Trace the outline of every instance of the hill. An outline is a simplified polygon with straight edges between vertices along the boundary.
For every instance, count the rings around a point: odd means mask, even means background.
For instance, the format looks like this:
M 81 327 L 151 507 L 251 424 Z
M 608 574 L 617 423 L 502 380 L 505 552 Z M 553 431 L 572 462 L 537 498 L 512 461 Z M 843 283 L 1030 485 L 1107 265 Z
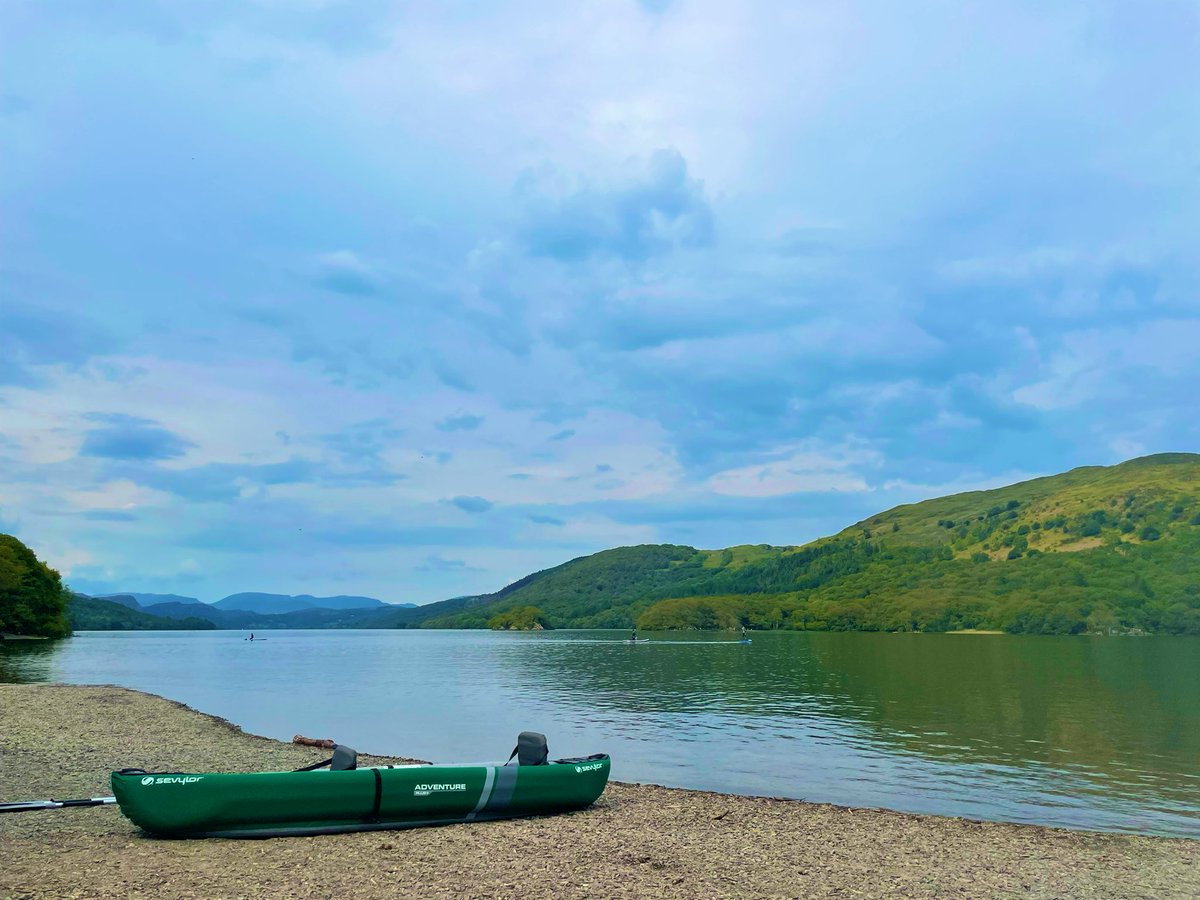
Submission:
M 175 603 L 166 603 L 149 606 L 142 611 L 158 616 L 178 620 L 194 617 L 205 619 L 221 629 L 291 629 L 381 627 L 376 623 L 380 617 L 388 614 L 391 607 L 341 610 L 310 607 L 285 613 L 262 613 L 236 609 L 222 609 L 210 604 L 191 605 Z
M 72 631 L 111 630 L 203 630 L 216 628 L 213 622 L 192 616 L 176 619 L 153 615 L 107 598 L 95 598 L 73 592 L 68 602 L 67 611 Z
M 198 604 L 202 602 L 196 598 L 172 594 L 161 594 L 137 592 L 123 592 L 112 595 L 100 595 L 98 599 L 110 600 L 132 608 L 145 607 L 157 604 L 166 603 Z M 128 600 L 133 600 L 136 605 L 130 606 Z
M 70 627 L 65 614 L 67 594 L 63 587 L 59 573 L 37 559 L 33 551 L 12 535 L 0 534 L 0 638 L 5 633 L 25 636 L 58 637 L 70 635 Z
M 123 606 L 132 610 L 140 610 L 143 608 L 140 602 L 131 594 L 119 594 L 115 595 L 102 595 L 91 599 L 96 599 Z M 78 594 L 72 592 L 72 596 L 85 597 L 88 595 Z
M 244 592 L 227 596 L 211 605 L 221 610 L 239 610 L 267 614 L 280 614 L 309 609 L 330 609 L 339 610 L 388 608 L 389 604 L 375 598 L 355 596 L 316 597 L 311 595 L 287 595 L 251 592 Z
M 140 610 L 156 617 L 178 620 L 193 617 L 209 621 L 220 627 L 240 628 L 242 617 L 250 614 L 217 609 L 212 604 L 191 604 L 173 601 L 153 604 L 141 608 Z
M 1087 467 L 994 490 L 970 492 L 897 507 L 851 526 L 838 534 L 798 547 L 743 546 L 711 551 L 676 545 L 651 545 L 610 549 L 526 577 L 493 594 L 451 600 L 392 615 L 391 627 L 483 627 L 494 616 L 519 607 L 536 607 L 553 627 L 730 627 L 913 631 L 995 628 L 1021 633 L 1148 632 L 1200 634 L 1200 455 L 1177 453 L 1145 457 L 1109 467 Z

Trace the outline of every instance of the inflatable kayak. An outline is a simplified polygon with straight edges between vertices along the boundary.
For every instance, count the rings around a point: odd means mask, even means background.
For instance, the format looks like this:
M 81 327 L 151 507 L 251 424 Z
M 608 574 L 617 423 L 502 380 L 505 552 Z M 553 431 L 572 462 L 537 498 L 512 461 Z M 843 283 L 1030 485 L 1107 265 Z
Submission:
M 513 755 L 521 758 L 505 764 L 415 765 L 357 768 L 354 751 L 338 746 L 327 770 L 308 769 L 292 772 L 234 773 L 151 773 L 129 768 L 111 774 L 112 791 L 124 815 L 147 832 L 168 837 L 262 837 L 392 829 L 556 813 L 590 806 L 605 789 L 611 764 L 607 754 L 548 761 L 544 736 L 523 732 Z

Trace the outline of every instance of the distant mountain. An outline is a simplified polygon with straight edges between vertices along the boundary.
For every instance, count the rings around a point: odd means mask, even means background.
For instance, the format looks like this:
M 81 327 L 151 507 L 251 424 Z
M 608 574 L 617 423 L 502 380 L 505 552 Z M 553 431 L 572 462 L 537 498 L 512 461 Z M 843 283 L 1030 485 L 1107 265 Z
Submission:
M 163 594 L 132 592 L 123 592 L 112 595 L 98 595 L 96 599 L 102 599 L 130 606 L 126 598 L 133 599 L 140 607 L 146 607 L 155 604 L 172 602 L 190 604 L 198 604 L 202 602 L 195 598 L 172 594 Z
M 261 612 L 239 608 L 223 608 L 215 604 L 188 602 L 190 598 L 138 606 L 131 595 L 117 595 L 102 600 L 109 609 L 99 611 L 108 615 L 94 617 L 87 626 L 79 626 L 80 630 L 107 630 L 154 627 L 148 620 L 158 621 L 162 628 L 214 628 L 234 630 L 366 628 L 393 627 L 378 620 L 416 607 L 412 604 L 390 605 L 372 598 L 343 596 L 328 598 L 320 598 L 304 595 L 294 598 L 283 595 L 238 594 L 224 600 L 254 603 L 256 598 L 295 600 L 305 603 L 313 602 L 370 605 L 347 608 L 330 608 L 308 605 L 282 613 Z M 111 607 L 124 608 L 136 614 L 145 614 L 146 619 L 122 619 L 111 614 Z M 99 602 L 99 598 L 88 598 L 83 595 L 74 595 Z M 172 595 L 142 595 L 147 596 L 176 596 Z
M 309 609 L 331 609 L 338 610 L 390 608 L 392 605 L 378 599 L 367 597 L 341 595 L 329 597 L 317 597 L 310 595 L 287 595 L 251 592 L 245 592 L 230 595 L 211 605 L 221 610 L 239 610 L 267 614 L 280 614 Z
M 67 604 L 67 612 L 72 630 L 78 631 L 145 630 L 197 630 L 212 629 L 216 626 L 210 620 L 194 617 L 170 618 L 153 615 L 131 607 L 114 599 L 88 597 L 82 594 L 72 593 Z M 189 604 L 174 604 L 185 608 Z M 129 596 L 121 599 L 134 599 Z
M 554 627 L 728 628 L 740 626 L 813 630 L 927 631 L 999 629 L 1015 633 L 1099 633 L 1150 632 L 1200 635 L 1200 454 L 1172 453 L 1139 458 L 1111 467 L 1086 467 L 993 490 L 964 493 L 897 507 L 804 546 L 747 545 L 712 551 L 677 545 L 648 545 L 611 549 L 532 574 L 493 594 L 449 600 L 386 614 L 389 627 L 485 627 L 492 617 L 518 607 L 536 607 Z
M 217 628 L 242 630 L 351 628 L 384 627 L 376 620 L 401 610 L 390 606 L 343 610 L 312 607 L 275 614 L 254 612 L 238 609 L 221 609 L 213 605 L 192 605 L 172 603 L 149 606 L 146 611 L 156 615 L 178 620 L 199 617 L 213 623 Z

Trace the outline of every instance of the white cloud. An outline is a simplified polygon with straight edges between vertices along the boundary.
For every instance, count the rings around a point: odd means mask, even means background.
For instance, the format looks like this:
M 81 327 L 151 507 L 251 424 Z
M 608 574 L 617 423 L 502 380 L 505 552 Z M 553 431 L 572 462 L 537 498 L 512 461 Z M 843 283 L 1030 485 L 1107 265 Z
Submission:
M 63 492 L 64 496 L 76 507 L 83 510 L 130 512 L 146 506 L 160 506 L 170 501 L 168 495 L 136 484 L 126 479 L 119 479 L 100 483 L 85 490 Z
M 1061 410 L 1116 396 L 1137 396 L 1149 379 L 1167 379 L 1173 382 L 1200 377 L 1200 357 L 1195 349 L 1200 346 L 1200 317 L 1188 319 L 1160 319 L 1141 322 L 1129 327 L 1094 328 L 1066 333 L 1049 359 L 1043 378 L 1013 390 L 1013 399 L 1042 410 Z
M 769 497 L 804 492 L 818 493 L 837 492 L 861 492 L 869 490 L 868 482 L 856 469 L 861 466 L 879 462 L 877 455 L 869 451 L 840 448 L 818 450 L 787 448 L 775 452 L 782 457 L 769 462 L 721 471 L 710 477 L 704 485 L 717 494 L 745 497 Z
M 938 483 L 925 483 L 901 479 L 891 479 L 883 483 L 879 489 L 881 493 L 889 495 L 887 503 L 911 503 L 959 493 L 990 490 L 1055 473 L 1051 472 L 1032 473 L 1023 471 L 1010 470 L 1000 474 L 983 477 L 969 477 Z
M 92 555 L 80 568 L 112 578 L 201 578 L 217 596 L 266 577 L 274 588 L 417 593 L 423 600 L 495 585 L 589 549 L 643 540 L 746 541 L 744 508 L 776 523 L 756 534 L 796 539 L 768 505 L 729 502 L 813 492 L 811 521 L 847 521 L 869 503 L 1098 461 L 1106 454 L 1197 445 L 1196 204 L 1196 53 L 1174 12 L 1010 2 L 948 17 L 939 5 L 676 2 L 656 16 L 631 3 L 447 5 L 271 3 L 122 8 L 120 14 L 31 6 L 15 20 L 0 8 L 0 25 L 21 29 L 0 61 L 5 90 L 30 100 L 3 124 L 12 162 L 0 171 L 0 203 L 16 225 L 0 247 L 9 353 L 0 363 L 4 518 L 45 551 Z M 92 412 L 147 419 L 179 438 L 182 457 L 147 461 L 163 489 L 137 485 L 138 466 L 76 457 Z M 446 546 L 348 546 L 335 564 L 286 540 L 248 559 L 234 541 L 250 512 L 260 533 L 316 521 L 337 531 L 438 528 Z M 585 252 L 532 256 L 526 227 L 535 219 L 560 243 L 574 211 L 593 224 Z M 658 524 L 626 528 L 577 510 L 562 526 L 537 526 L 530 509 L 593 504 L 614 516 L 624 501 Z M 452 530 L 464 517 L 439 499 L 483 496 L 496 505 L 466 533 Z M 523 172 L 554 173 L 567 187 L 536 192 L 530 213 L 513 190 Z M 418 571 L 432 552 L 486 572 Z M 687 168 L 647 166 L 662 148 L 673 148 Z M 477 429 L 437 429 L 464 414 L 481 417 Z M 683 497 L 676 521 L 645 512 Z M 715 502 L 725 515 L 683 521 Z M 36 312 L 13 317 L 10 298 Z M 208 544 L 179 546 L 200 531 Z

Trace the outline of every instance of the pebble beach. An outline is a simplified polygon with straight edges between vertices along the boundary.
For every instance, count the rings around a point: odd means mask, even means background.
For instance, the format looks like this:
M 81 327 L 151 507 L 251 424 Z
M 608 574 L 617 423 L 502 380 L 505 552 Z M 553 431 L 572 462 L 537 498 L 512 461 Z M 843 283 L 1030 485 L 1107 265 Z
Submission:
M 560 816 L 397 831 L 260 840 L 162 840 L 144 836 L 113 806 L 0 815 L 0 897 L 457 897 L 1002 897 L 1190 898 L 1200 896 L 1200 841 L 1082 832 L 672 789 L 613 782 L 593 808 Z M 159 697 L 114 686 L 0 685 L 0 801 L 107 795 L 109 771 L 128 766 L 164 771 L 252 771 L 292 769 L 321 759 L 328 752 L 248 734 L 231 723 Z M 360 765 L 403 760 L 361 755 Z

